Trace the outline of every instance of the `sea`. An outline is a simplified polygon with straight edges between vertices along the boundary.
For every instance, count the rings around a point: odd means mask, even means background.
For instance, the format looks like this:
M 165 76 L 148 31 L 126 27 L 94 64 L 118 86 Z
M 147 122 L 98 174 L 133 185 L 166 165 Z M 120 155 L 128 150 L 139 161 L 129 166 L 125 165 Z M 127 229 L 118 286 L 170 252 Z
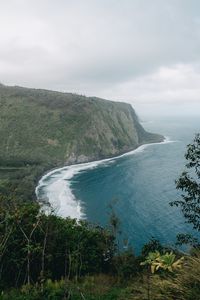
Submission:
M 43 208 L 47 213 L 51 210 L 58 215 L 64 217 L 68 216 L 79 219 L 85 219 L 100 226 L 109 227 L 110 216 L 113 211 L 119 220 L 119 239 L 122 247 L 125 240 L 124 245 L 132 247 L 136 254 L 140 253 L 142 246 L 153 238 L 157 239 L 163 244 L 170 247 L 175 247 L 177 233 L 193 233 L 192 225 L 186 223 L 179 207 L 170 207 L 169 202 L 181 199 L 181 192 L 177 190 L 175 182 L 185 169 L 186 160 L 184 156 L 188 144 L 192 142 L 196 133 L 200 132 L 200 118 L 195 116 L 191 117 L 147 117 L 142 119 L 142 125 L 148 131 L 158 133 L 165 136 L 165 141 L 162 143 L 144 145 L 133 151 L 115 158 L 61 168 L 51 171 L 43 176 L 40 180 L 36 189 L 36 193 L 38 200 L 43 204 Z

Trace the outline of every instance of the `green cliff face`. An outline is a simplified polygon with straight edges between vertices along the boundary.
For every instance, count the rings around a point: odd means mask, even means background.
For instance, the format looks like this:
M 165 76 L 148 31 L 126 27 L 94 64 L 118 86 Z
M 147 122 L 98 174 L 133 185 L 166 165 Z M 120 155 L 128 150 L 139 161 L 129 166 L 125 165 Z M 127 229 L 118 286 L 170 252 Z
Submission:
M 133 149 L 144 143 L 157 142 L 164 140 L 162 136 L 155 134 L 147 133 L 139 123 L 136 115 L 131 105 L 124 103 L 114 102 L 96 98 L 80 96 L 75 94 L 54 92 L 45 90 L 40 90 L 17 87 L 9 87 L 0 85 L 0 134 L 1 138 L 0 149 L 0 161 L 17 161 L 29 164 L 34 163 L 34 164 L 49 163 L 53 165 L 59 165 L 73 163 L 84 162 L 117 155 Z

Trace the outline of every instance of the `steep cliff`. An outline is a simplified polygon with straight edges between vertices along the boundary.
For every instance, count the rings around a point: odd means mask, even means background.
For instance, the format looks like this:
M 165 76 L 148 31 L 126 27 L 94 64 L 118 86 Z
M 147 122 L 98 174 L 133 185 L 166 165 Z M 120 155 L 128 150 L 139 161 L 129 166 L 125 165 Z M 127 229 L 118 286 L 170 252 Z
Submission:
M 127 151 L 134 149 L 140 145 L 146 143 L 163 141 L 163 136 L 146 132 L 140 124 L 134 110 L 130 104 L 109 101 L 92 97 L 87 97 L 74 94 L 54 92 L 45 90 L 40 90 L 17 87 L 9 87 L 2 85 L 0 87 L 0 134 L 1 138 L 0 149 L 0 161 L 8 161 L 12 160 L 27 163 L 33 163 L 38 164 L 45 162 L 56 165 L 83 162 L 118 155 Z

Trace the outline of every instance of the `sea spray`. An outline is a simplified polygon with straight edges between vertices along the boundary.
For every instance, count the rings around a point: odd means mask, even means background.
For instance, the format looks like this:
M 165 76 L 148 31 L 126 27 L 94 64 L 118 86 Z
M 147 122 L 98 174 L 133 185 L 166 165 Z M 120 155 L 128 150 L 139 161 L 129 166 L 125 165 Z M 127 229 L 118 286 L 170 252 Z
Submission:
M 40 180 L 36 189 L 36 194 L 38 201 L 42 204 L 42 208 L 47 214 L 52 210 L 56 214 L 62 217 L 69 217 L 78 219 L 82 219 L 86 218 L 84 211 L 84 204 L 78 199 L 76 199 L 71 189 L 71 181 L 74 176 L 79 173 L 86 170 L 93 169 L 101 165 L 107 165 L 122 157 L 139 153 L 145 150 L 147 147 L 152 146 L 174 142 L 167 137 L 166 137 L 164 141 L 160 143 L 156 143 L 146 144 L 142 145 L 136 149 L 116 157 L 101 160 L 92 162 L 73 165 L 60 168 L 51 171 L 44 175 Z

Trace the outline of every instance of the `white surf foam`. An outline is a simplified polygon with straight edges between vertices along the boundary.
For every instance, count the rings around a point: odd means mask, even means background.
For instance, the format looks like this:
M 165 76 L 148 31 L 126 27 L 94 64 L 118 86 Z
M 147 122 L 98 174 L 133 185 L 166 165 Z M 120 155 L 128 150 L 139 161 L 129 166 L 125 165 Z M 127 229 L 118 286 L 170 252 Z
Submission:
M 69 217 L 73 218 L 82 219 L 86 218 L 83 204 L 80 200 L 76 199 L 71 189 L 71 181 L 74 176 L 80 172 L 90 169 L 93 169 L 103 164 L 105 165 L 109 164 L 122 157 L 136 154 L 144 151 L 147 147 L 151 146 L 158 145 L 175 142 L 170 140 L 169 137 L 165 137 L 165 139 L 163 142 L 159 143 L 144 144 L 136 149 L 116 157 L 101 160 L 87 163 L 84 163 L 58 168 L 49 172 L 42 177 L 39 182 L 35 192 L 38 200 L 42 205 L 43 211 L 48 214 L 51 211 L 62 217 Z

